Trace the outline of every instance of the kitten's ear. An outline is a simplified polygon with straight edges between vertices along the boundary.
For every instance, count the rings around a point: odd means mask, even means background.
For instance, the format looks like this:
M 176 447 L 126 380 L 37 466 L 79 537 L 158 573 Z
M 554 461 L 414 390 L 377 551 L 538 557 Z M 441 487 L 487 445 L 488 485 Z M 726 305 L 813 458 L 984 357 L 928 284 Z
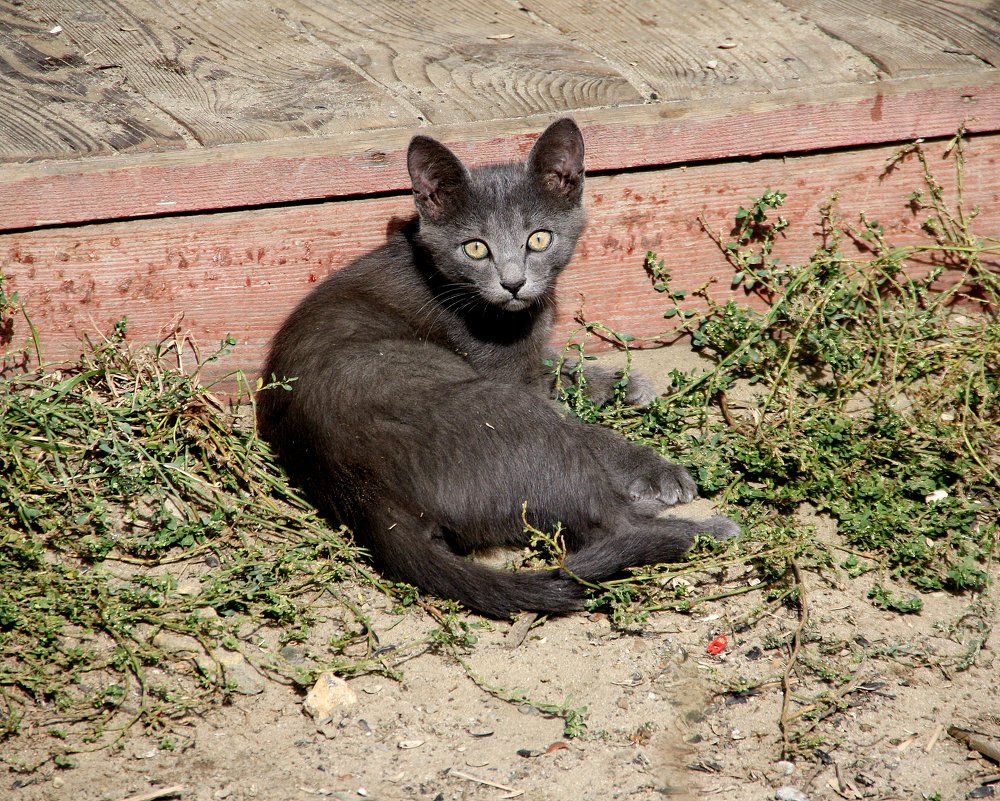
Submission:
M 465 198 L 468 173 L 463 164 L 448 148 L 430 137 L 418 135 L 411 140 L 407 156 L 407 164 L 417 208 L 420 215 L 434 221 L 439 221 L 457 208 Z
M 566 117 L 558 120 L 550 125 L 540 136 L 533 147 L 528 159 L 528 165 L 545 191 L 571 203 L 578 203 L 582 194 L 584 175 L 584 141 L 579 128 L 573 119 Z

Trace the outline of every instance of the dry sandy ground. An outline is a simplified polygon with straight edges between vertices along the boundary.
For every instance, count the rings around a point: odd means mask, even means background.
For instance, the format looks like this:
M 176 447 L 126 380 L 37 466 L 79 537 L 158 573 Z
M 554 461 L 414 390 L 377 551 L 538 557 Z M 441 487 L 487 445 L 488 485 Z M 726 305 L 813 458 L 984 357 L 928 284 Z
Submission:
M 840 694 L 813 730 L 818 748 L 811 759 L 782 761 L 782 678 L 799 615 L 797 608 L 777 605 L 748 628 L 738 624 L 763 598 L 758 592 L 718 601 L 686 614 L 658 612 L 637 632 L 617 633 L 603 615 L 578 614 L 540 622 L 518 645 L 508 623 L 489 623 L 470 615 L 479 642 L 466 653 L 466 668 L 450 657 L 425 653 L 401 663 L 402 681 L 367 675 L 348 682 L 357 700 L 320 724 L 303 711 L 301 694 L 275 681 L 248 681 L 247 694 L 180 727 L 173 752 L 159 749 L 154 738 L 138 732 L 127 737 L 122 749 L 81 755 L 75 769 L 0 775 L 0 798 L 12 801 L 182 798 L 187 799 L 367 799 L 430 801 L 515 798 L 556 801 L 659 798 L 786 799 L 900 799 L 988 797 L 999 768 L 946 732 L 956 723 L 995 736 L 1000 730 L 1000 702 L 995 691 L 997 635 L 993 633 L 971 667 L 961 671 L 957 662 L 997 599 L 926 595 L 922 614 L 903 616 L 876 610 L 865 597 L 872 581 L 830 570 L 803 574 L 811 614 L 799 659 L 849 681 L 837 691 L 813 678 L 791 679 L 789 713 L 802 712 L 823 690 Z M 562 721 L 543 715 L 534 706 L 500 701 L 480 689 L 468 673 L 491 685 L 522 690 L 536 702 L 588 707 L 588 730 L 581 738 L 565 738 Z M 395 617 L 383 597 L 364 595 L 383 646 L 419 639 L 436 623 L 421 610 Z M 754 580 L 753 571 L 742 566 L 701 580 L 738 587 Z M 659 382 L 676 357 L 662 352 L 639 360 Z M 714 657 L 705 648 L 720 633 L 728 637 L 726 650 Z M 837 535 L 818 520 L 817 537 Z M 323 648 L 322 628 L 310 647 Z

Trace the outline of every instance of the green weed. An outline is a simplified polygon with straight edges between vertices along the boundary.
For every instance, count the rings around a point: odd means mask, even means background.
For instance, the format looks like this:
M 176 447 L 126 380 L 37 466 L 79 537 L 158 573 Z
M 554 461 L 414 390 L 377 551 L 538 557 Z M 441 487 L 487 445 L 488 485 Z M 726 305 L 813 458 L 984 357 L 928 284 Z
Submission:
M 712 235 L 734 272 L 733 284 L 767 303 L 714 302 L 703 289 L 695 292 L 700 306 L 672 288 L 670 266 L 651 252 L 644 263 L 655 289 L 668 299 L 665 315 L 678 323 L 669 338 L 689 336 L 693 346 L 715 365 L 696 374 L 673 373 L 673 391 L 644 410 L 630 409 L 620 398 L 600 409 L 589 403 L 577 385 L 564 394 L 569 406 L 583 418 L 608 425 L 692 467 L 703 494 L 716 498 L 741 515 L 747 534 L 737 552 L 755 560 L 768 580 L 787 574 L 788 558 L 831 564 L 833 556 L 811 543 L 795 519 L 804 504 L 835 520 L 850 571 L 880 569 L 922 591 L 983 589 L 997 541 L 997 509 L 1000 504 L 1000 316 L 1000 244 L 971 231 L 976 211 L 948 207 L 919 144 L 904 152 L 922 161 L 926 190 L 917 194 L 929 242 L 905 247 L 891 245 L 878 222 L 862 218 L 857 226 L 837 218 L 833 203 L 822 211 L 823 244 L 805 264 L 783 264 L 775 253 L 788 220 L 774 215 L 786 196 L 773 190 L 737 212 L 732 236 Z M 584 329 L 629 349 L 638 341 L 584 321 Z M 961 137 L 951 147 L 960 176 L 964 167 Z M 660 592 L 653 605 L 672 605 L 671 598 Z M 584 354 L 577 340 L 575 359 Z
M 108 746 L 134 723 L 162 733 L 191 711 L 222 702 L 236 689 L 218 659 L 224 651 L 241 651 L 262 671 L 284 681 L 307 683 L 324 665 L 323 659 L 306 668 L 289 665 L 279 655 L 249 647 L 247 629 L 272 628 L 276 647 L 305 638 L 317 617 L 316 600 L 330 597 L 344 577 L 365 575 L 347 538 L 320 522 L 313 510 L 292 491 L 251 428 L 189 375 L 163 367 L 169 348 L 158 353 L 132 352 L 124 345 L 122 324 L 114 338 L 86 352 L 77 365 L 3 378 L 0 407 L 0 740 L 12 739 L 20 730 L 50 731 L 49 751 L 21 762 L 13 747 L 3 749 L 5 762 L 27 769 L 48 758 L 70 765 L 73 752 Z M 377 662 L 333 652 L 324 662 L 344 673 L 385 669 Z M 360 615 L 332 596 L 347 631 Z M 178 653 L 177 641 L 190 644 L 190 652 Z
M 791 641 L 776 641 L 787 657 L 781 725 L 785 753 L 808 754 L 825 741 L 815 725 L 844 706 L 844 697 L 858 688 L 828 665 L 823 637 L 810 627 L 804 569 L 823 574 L 839 568 L 851 577 L 874 573 L 879 579 L 867 595 L 875 608 L 914 615 L 922 610 L 921 592 L 942 590 L 973 595 L 970 610 L 953 634 L 964 655 L 946 659 L 892 645 L 880 648 L 882 658 L 963 670 L 973 663 L 991 626 L 992 614 L 981 599 L 997 549 L 1000 489 L 1000 240 L 977 235 L 971 227 L 978 211 L 963 206 L 964 144 L 960 135 L 949 145 L 959 190 L 950 206 L 920 143 L 904 149 L 896 159 L 915 158 L 922 167 L 924 187 L 907 198 L 909 206 L 921 219 L 926 241 L 918 245 L 894 246 L 879 223 L 862 215 L 855 224 L 838 217 L 834 200 L 821 213 L 822 244 L 806 263 L 787 264 L 780 259 L 780 242 L 789 222 L 777 213 L 787 196 L 774 190 L 738 210 L 730 234 L 716 234 L 702 222 L 733 270 L 731 287 L 750 295 L 750 302 L 715 302 L 703 286 L 691 293 L 673 290 L 671 266 L 652 252 L 643 265 L 675 328 L 649 341 L 688 339 L 711 365 L 697 373 L 672 373 L 672 391 L 645 410 L 629 409 L 622 394 L 600 409 L 587 401 L 580 379 L 564 395 L 568 407 L 585 420 L 605 424 L 691 467 L 701 490 L 742 521 L 745 535 L 735 542 L 692 553 L 687 565 L 640 570 L 624 580 L 607 582 L 593 594 L 593 605 L 609 610 L 613 624 L 626 627 L 656 609 L 690 610 L 720 597 L 761 592 L 764 598 L 739 625 L 748 625 L 778 604 L 798 608 L 799 624 Z M 583 330 L 628 350 L 648 343 L 582 319 Z M 818 515 L 834 523 L 837 534 L 820 541 L 803 522 Z M 791 698 L 791 676 L 820 688 L 813 699 Z M 573 360 L 585 359 L 583 342 L 573 340 Z M 890 581 L 913 589 L 902 593 L 886 589 Z

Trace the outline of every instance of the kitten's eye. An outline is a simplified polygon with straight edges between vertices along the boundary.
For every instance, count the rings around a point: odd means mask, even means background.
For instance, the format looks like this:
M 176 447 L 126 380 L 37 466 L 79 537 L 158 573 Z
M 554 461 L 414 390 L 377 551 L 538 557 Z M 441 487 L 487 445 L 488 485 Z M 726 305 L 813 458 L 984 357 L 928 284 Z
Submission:
M 538 230 L 531 234 L 527 241 L 527 245 L 530 250 L 538 252 L 547 249 L 551 243 L 552 237 L 551 232 L 544 230 Z
M 485 243 L 479 240 L 472 240 L 464 243 L 463 248 L 466 254 L 471 258 L 475 260 L 483 260 L 489 253 L 489 248 Z

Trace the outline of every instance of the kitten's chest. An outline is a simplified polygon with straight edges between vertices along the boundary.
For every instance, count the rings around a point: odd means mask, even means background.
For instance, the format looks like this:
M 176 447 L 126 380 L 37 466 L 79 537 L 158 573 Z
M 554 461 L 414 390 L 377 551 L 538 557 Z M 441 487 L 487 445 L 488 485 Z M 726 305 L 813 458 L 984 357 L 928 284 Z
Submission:
M 543 338 L 535 335 L 511 341 L 502 342 L 481 340 L 466 333 L 453 343 L 453 351 L 464 359 L 481 375 L 487 379 L 509 384 L 516 384 L 541 388 L 544 368 Z

